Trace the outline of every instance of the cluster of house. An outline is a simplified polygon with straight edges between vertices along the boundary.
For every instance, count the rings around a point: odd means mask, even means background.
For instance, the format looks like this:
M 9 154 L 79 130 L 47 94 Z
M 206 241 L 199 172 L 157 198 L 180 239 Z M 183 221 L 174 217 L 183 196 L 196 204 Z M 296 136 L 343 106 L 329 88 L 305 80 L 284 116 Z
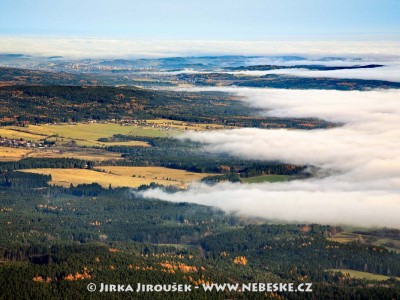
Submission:
M 36 148 L 43 149 L 49 147 L 49 146 L 50 145 L 39 142 L 39 143 L 27 140 L 22 139 L 16 139 L 0 138 L 0 146 L 6 147 L 23 148 L 21 147 L 28 148 Z
M 80 123 L 87 124 L 106 124 L 111 123 L 118 124 L 122 126 L 128 126 L 135 125 L 145 127 L 153 127 L 151 128 L 159 127 L 169 131 L 170 127 L 165 127 L 165 123 L 163 124 L 148 123 L 146 120 L 126 119 L 109 119 L 107 120 L 95 120 L 83 121 Z M 78 122 L 70 122 L 67 124 L 72 125 L 78 125 Z M 60 123 L 61 124 L 55 123 L 49 123 L 46 125 L 63 125 Z
M 114 119 L 102 120 L 92 120 L 76 122 L 69 121 L 68 124 L 71 125 L 78 125 L 79 123 L 86 124 L 103 124 L 114 123 L 122 125 L 129 125 L 133 124 L 135 125 L 139 125 L 142 123 L 146 123 L 146 121 L 137 120 L 129 119 L 117 119 L 119 120 L 112 118 Z M 47 123 L 47 125 L 63 125 L 63 123 L 59 123 L 53 122 L 55 123 Z

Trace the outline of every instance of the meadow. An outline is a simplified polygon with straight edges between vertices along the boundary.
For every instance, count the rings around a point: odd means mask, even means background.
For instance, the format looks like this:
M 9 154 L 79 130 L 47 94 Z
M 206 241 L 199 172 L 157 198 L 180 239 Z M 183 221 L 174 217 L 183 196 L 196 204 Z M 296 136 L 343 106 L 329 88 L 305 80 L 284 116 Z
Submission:
M 19 139 L 21 138 L 26 140 L 30 140 L 35 142 L 39 142 L 41 140 L 45 139 L 47 136 L 47 134 L 40 134 L 36 133 L 33 131 L 29 131 L 23 130 L 26 128 L 21 128 L 12 126 L 9 126 L 5 127 L 0 127 L 0 135 L 1 137 L 5 137 L 9 139 Z
M 328 240 L 341 243 L 346 243 L 355 242 L 360 235 L 349 232 L 341 232 L 332 237 L 333 238 L 328 238 Z
M 328 271 L 336 272 L 340 272 L 343 274 L 347 274 L 352 278 L 358 279 L 362 279 L 378 281 L 384 281 L 390 279 L 390 277 L 388 276 L 382 275 L 359 271 L 347 269 L 332 269 Z M 396 277 L 396 279 L 400 280 L 400 277 Z
M 190 172 L 182 170 L 162 167 L 140 167 L 108 166 L 102 166 L 94 169 L 104 171 L 108 173 L 120 176 L 136 177 L 145 178 L 145 179 L 150 178 L 156 180 L 164 180 L 175 181 L 185 183 L 189 183 L 195 180 L 200 180 L 206 176 L 216 175 L 215 174 L 209 173 L 200 173 Z
M 28 154 L 31 153 L 31 150 L 25 149 L 16 148 L 6 147 L 0 147 L 0 161 L 16 161 L 21 159 Z
M 115 134 L 121 134 L 137 136 L 162 137 L 173 135 L 173 133 L 162 129 L 157 129 L 132 125 L 123 126 L 115 123 L 79 123 L 77 124 L 41 125 L 30 125 L 21 129 L 20 128 L 10 127 L 10 130 L 12 130 L 27 134 L 41 135 L 42 140 L 45 136 L 47 140 L 54 141 L 58 144 L 66 144 L 74 141 L 75 145 L 89 147 L 102 147 L 113 144 L 100 142 L 97 139 L 109 137 Z M 141 146 L 147 146 L 147 143 L 139 141 L 130 141 L 126 142 L 117 143 L 114 145 Z
M 72 185 L 97 183 L 106 188 L 111 184 L 112 187 L 130 187 L 134 188 L 143 185 L 148 185 L 153 182 L 165 186 L 175 186 L 181 188 L 185 188 L 190 182 L 198 180 L 211 174 L 205 173 L 195 173 L 182 170 L 172 169 L 160 167 L 126 167 L 102 166 L 95 170 L 83 169 L 62 169 L 50 168 L 32 169 L 20 170 L 25 172 L 49 175 L 53 176 L 49 184 L 67 187 Z
M 47 149 L 36 149 L 27 153 L 24 157 L 41 158 L 73 158 L 82 160 L 99 162 L 108 161 L 122 160 L 123 159 L 119 153 L 110 152 L 103 149 L 75 147 L 58 146 Z M 19 149 L 26 152 L 28 150 Z

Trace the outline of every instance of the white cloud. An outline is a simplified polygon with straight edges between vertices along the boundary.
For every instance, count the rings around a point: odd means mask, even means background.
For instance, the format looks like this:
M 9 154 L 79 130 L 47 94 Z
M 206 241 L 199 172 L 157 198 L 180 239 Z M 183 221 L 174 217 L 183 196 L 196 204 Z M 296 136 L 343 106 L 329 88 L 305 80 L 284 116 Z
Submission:
M 372 68 L 349 69 L 320 71 L 316 70 L 309 70 L 304 68 L 280 69 L 261 71 L 246 70 L 240 71 L 218 71 L 218 73 L 222 73 L 238 75 L 257 76 L 257 77 L 271 74 L 297 76 L 299 77 L 322 78 L 356 79 L 373 80 L 380 80 L 396 82 L 400 82 L 400 64 L 396 61 L 381 61 L 372 63 L 377 64 L 383 64 L 384 67 Z M 330 62 L 316 61 L 284 62 L 271 60 L 268 64 L 277 65 L 287 65 L 315 64 L 337 66 L 349 66 L 370 64 L 370 62 L 361 62 L 338 61 L 334 63 Z M 215 71 L 202 71 L 187 69 L 184 70 L 167 72 L 151 72 L 151 73 L 175 75 L 180 74 L 200 74 L 215 73 Z
M 191 202 L 218 207 L 228 212 L 232 212 L 287 222 L 331 224 L 342 224 L 371 227 L 380 227 L 384 226 L 400 228 L 400 221 L 399 217 L 400 206 L 398 195 L 383 193 L 379 191 L 352 191 L 338 190 L 335 186 L 331 189 L 319 186 L 323 183 L 304 183 L 297 187 L 292 181 L 291 183 L 260 184 L 249 186 L 225 183 L 212 187 L 200 184 L 193 185 L 188 191 L 169 194 L 157 189 L 144 192 L 145 197 L 153 197 L 175 202 Z
M 377 80 L 383 80 L 396 82 L 400 82 L 400 64 L 393 62 L 381 62 L 384 64 L 389 64 L 382 67 L 366 69 L 352 69 L 332 70 L 322 71 L 302 69 L 281 69 L 265 71 L 249 71 L 227 72 L 233 74 L 241 74 L 253 76 L 261 76 L 269 74 L 275 74 L 297 76 L 301 77 L 322 78 L 339 78 L 354 79 Z M 353 62 L 352 65 L 355 65 L 359 63 Z M 338 67 L 342 65 L 341 63 L 338 63 Z
M 59 38 L 23 36 L 0 36 L 0 53 L 22 53 L 32 55 L 60 55 L 68 57 L 159 57 L 189 55 L 229 54 L 234 55 L 284 55 L 328 56 L 333 55 L 364 56 L 384 58 L 390 58 L 394 57 L 393 53 L 399 53 L 400 42 L 396 41 L 279 41 L 218 41 L 196 40 L 135 40 L 111 38 Z
M 333 224 L 347 224 L 365 226 L 386 226 L 400 228 L 400 146 L 400 91 L 394 90 L 360 92 L 354 91 L 285 90 L 238 88 L 212 89 L 233 92 L 243 97 L 252 105 L 261 109 L 262 113 L 271 116 L 304 117 L 319 117 L 336 122 L 344 122 L 344 126 L 332 129 L 308 131 L 298 130 L 268 130 L 253 128 L 208 132 L 191 132 L 185 136 L 194 141 L 203 142 L 210 151 L 228 153 L 247 158 L 257 158 L 267 160 L 278 160 L 291 163 L 315 165 L 325 170 L 331 176 L 282 183 L 250 185 L 236 184 L 219 184 L 213 187 L 200 184 L 194 185 L 187 190 L 173 194 L 168 194 L 158 190 L 146 191 L 144 195 L 174 201 L 185 201 L 217 206 L 229 211 L 290 222 L 313 222 Z

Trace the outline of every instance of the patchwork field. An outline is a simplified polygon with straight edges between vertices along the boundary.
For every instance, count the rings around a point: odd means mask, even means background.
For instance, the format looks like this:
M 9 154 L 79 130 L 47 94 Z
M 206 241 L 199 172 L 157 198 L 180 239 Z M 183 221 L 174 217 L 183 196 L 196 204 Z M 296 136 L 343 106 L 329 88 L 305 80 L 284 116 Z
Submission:
M 367 242 L 373 245 L 385 247 L 387 250 L 396 252 L 400 254 L 400 241 L 398 240 L 387 238 L 381 238 L 376 236 L 365 234 L 361 234 L 349 232 L 340 232 L 331 238 L 327 238 L 328 240 L 341 243 L 362 242 Z
M 341 232 L 332 237 L 333 238 L 328 238 L 328 240 L 341 243 L 348 243 L 356 241 L 357 239 L 360 235 L 348 232 Z
M 124 126 L 112 123 L 107 124 L 89 123 L 80 123 L 75 125 L 64 124 L 58 125 L 30 125 L 23 128 L 25 133 L 42 135 L 42 139 L 47 136 L 47 140 L 55 141 L 59 144 L 67 144 L 74 140 L 74 144 L 79 146 L 94 147 L 103 147 L 107 145 L 119 145 L 142 146 L 148 146 L 147 143 L 140 141 L 135 141 L 112 143 L 104 143 L 96 141 L 100 138 L 110 137 L 115 134 L 157 137 L 158 136 L 168 136 L 174 133 L 151 128 L 143 128 L 136 125 Z
M 185 188 L 191 182 L 212 174 L 202 173 L 196 173 L 179 170 L 160 167 L 100 167 L 96 170 L 80 169 L 52 169 L 48 168 L 20 170 L 26 172 L 50 175 L 52 176 L 51 184 L 69 187 L 71 183 L 75 185 L 80 184 L 86 184 L 97 183 L 107 188 L 110 184 L 114 187 L 137 187 L 144 184 L 148 185 L 152 182 L 162 185 L 169 186 L 176 186 L 181 188 Z
M 46 138 L 48 141 L 56 141 L 59 145 L 71 143 L 74 140 L 74 145 L 90 147 L 100 147 L 116 145 L 137 146 L 148 146 L 147 143 L 140 141 L 114 142 L 107 143 L 99 142 L 98 139 L 110 137 L 115 134 L 119 134 L 136 136 L 163 137 L 173 136 L 187 130 L 194 130 L 199 131 L 232 128 L 214 124 L 201 124 L 163 119 L 147 120 L 147 126 L 131 125 L 124 126 L 114 123 L 88 123 L 66 124 L 48 125 L 50 124 L 38 125 L 31 125 L 24 127 L 7 126 L 0 129 L 0 136 L 6 137 L 12 139 L 17 139 L 21 138 L 37 142 Z
M 130 135 L 135 136 L 160 137 L 174 136 L 186 130 L 194 130 L 199 131 L 232 128 L 230 127 L 213 124 L 201 124 L 163 119 L 156 119 L 154 120 L 147 120 L 147 126 L 131 125 L 124 126 L 114 123 L 91 123 L 63 124 L 51 125 L 47 124 L 41 125 L 29 125 L 24 127 L 8 126 L 0 128 L 0 137 L 12 139 L 21 139 L 37 142 L 45 140 L 56 142 L 57 147 L 49 149 L 40 149 L 8 148 L 0 150 L 0 161 L 11 161 L 20 159 L 24 157 L 45 157 L 49 158 L 64 157 L 72 157 L 81 159 L 102 161 L 110 159 L 117 159 L 121 156 L 115 153 L 107 152 L 98 153 L 87 148 L 101 148 L 107 146 L 117 146 L 115 145 L 127 146 L 148 147 L 149 143 L 141 141 L 98 142 L 98 138 L 108 138 L 116 134 Z

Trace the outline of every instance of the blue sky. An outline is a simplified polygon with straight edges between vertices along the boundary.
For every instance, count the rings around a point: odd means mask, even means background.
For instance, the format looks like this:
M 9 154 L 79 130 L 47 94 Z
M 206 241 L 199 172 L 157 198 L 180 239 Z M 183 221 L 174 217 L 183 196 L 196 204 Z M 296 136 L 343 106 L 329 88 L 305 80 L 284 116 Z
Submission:
M 351 37 L 383 37 L 398 36 L 400 32 L 400 0 L 394 0 L 270 0 L 148 0 L 144 1 L 130 0 L 56 0 L 0 0 L 0 35 L 36 35 L 64 37 L 72 36 L 85 37 L 111 37 L 140 39 L 249 40 L 270 40 L 282 39 L 325 40 Z

